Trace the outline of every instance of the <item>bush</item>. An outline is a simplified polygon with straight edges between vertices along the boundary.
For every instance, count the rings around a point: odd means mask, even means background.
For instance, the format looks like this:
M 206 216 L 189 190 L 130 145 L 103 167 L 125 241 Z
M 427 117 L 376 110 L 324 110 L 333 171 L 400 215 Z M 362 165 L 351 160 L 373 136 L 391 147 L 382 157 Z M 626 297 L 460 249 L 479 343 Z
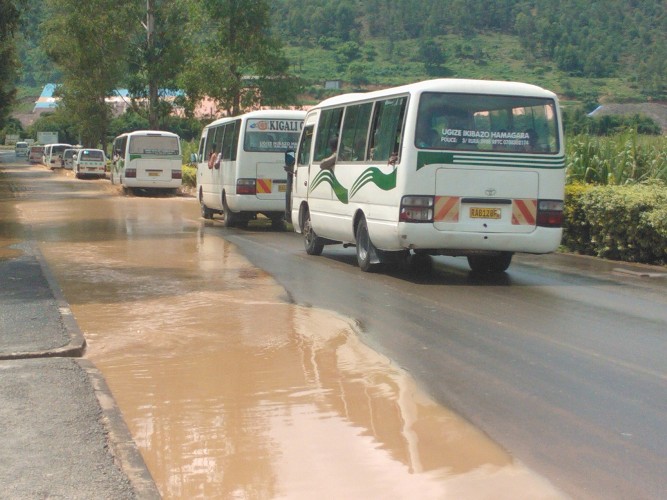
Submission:
M 579 184 L 568 185 L 566 189 L 564 233 L 563 244 L 570 251 L 616 260 L 656 264 L 667 264 L 667 186 L 663 182 L 655 181 L 648 184 L 637 184 L 625 186 L 590 186 Z
M 194 188 L 196 185 L 196 178 L 197 168 L 192 166 L 186 165 L 182 165 L 182 184 L 185 186 Z

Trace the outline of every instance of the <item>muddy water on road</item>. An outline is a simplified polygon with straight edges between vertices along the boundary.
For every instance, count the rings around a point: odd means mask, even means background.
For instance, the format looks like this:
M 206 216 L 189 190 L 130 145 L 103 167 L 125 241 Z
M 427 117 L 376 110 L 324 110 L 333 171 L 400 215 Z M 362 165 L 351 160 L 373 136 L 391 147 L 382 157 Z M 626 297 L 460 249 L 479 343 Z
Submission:
M 252 266 L 222 236 L 223 228 L 200 220 L 193 199 L 123 197 L 114 191 L 89 197 L 81 194 L 58 201 L 23 200 L 18 206 L 24 222 L 31 224 L 41 249 L 59 281 L 89 345 L 87 354 L 102 372 L 164 498 L 312 498 L 318 494 L 328 498 L 559 498 L 559 494 L 546 481 L 513 461 L 508 454 L 465 421 L 422 394 L 407 374 L 360 342 L 352 322 L 333 313 L 286 303 L 284 292 L 270 276 Z

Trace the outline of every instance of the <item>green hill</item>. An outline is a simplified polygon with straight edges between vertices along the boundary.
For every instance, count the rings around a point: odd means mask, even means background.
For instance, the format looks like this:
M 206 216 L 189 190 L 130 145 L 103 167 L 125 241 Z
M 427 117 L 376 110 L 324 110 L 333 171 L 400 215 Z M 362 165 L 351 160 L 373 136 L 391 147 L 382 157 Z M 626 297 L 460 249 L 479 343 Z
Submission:
M 598 103 L 667 101 L 667 16 L 665 0 L 561 0 L 370 0 L 275 0 L 270 2 L 274 33 L 283 45 L 293 73 L 300 77 L 305 85 L 301 104 L 313 103 L 326 96 L 343 91 L 384 87 L 441 76 L 525 81 L 556 91 L 567 103 L 583 103 L 592 110 Z M 18 96 L 24 97 L 23 112 L 45 83 L 58 82 L 60 75 L 44 54 L 39 27 L 45 17 L 45 3 L 33 2 L 24 5 L 18 44 L 19 61 L 23 64 Z M 341 81 L 342 90 L 324 90 L 326 80 Z

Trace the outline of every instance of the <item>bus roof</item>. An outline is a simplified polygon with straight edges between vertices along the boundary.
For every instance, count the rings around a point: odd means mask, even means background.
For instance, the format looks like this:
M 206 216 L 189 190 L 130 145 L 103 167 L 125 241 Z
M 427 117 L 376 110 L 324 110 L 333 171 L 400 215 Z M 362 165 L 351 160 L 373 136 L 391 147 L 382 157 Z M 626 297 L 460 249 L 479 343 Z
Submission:
M 131 136 L 139 135 L 142 136 L 157 136 L 176 137 L 180 137 L 176 134 L 168 131 L 148 130 L 138 130 L 136 131 L 128 132 L 121 134 L 116 137 Z
M 216 126 L 221 124 L 240 119 L 257 119 L 261 118 L 266 119 L 291 119 L 295 120 L 304 119 L 307 111 L 299 110 L 290 110 L 269 109 L 265 110 L 259 110 L 253 111 L 236 116 L 224 117 L 216 120 L 207 125 L 205 128 Z
M 399 94 L 420 94 L 424 92 L 443 92 L 477 94 L 516 95 L 531 97 L 539 97 L 556 98 L 556 94 L 550 91 L 535 85 L 520 82 L 466 79 L 434 79 L 365 93 L 357 93 L 343 94 L 326 99 L 318 104 L 316 108 L 338 105 L 352 102 L 368 100 Z

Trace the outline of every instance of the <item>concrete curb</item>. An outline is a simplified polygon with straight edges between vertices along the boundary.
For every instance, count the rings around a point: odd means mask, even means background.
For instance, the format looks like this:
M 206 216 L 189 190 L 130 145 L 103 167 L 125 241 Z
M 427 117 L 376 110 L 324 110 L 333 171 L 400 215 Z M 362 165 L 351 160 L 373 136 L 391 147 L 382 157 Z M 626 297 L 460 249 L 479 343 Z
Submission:
M 80 359 L 76 361 L 88 375 L 101 408 L 103 424 L 108 433 L 108 440 L 112 453 L 120 468 L 127 476 L 139 499 L 160 499 L 161 495 L 136 445 L 108 386 L 100 371 L 88 360 Z
M 85 338 L 74 318 L 68 303 L 67 302 L 53 275 L 47 265 L 43 256 L 33 241 L 24 241 L 23 243 L 26 247 L 26 253 L 34 257 L 39 264 L 42 273 L 54 298 L 62 320 L 64 328 L 70 338 L 69 343 L 65 346 L 38 351 L 26 352 L 16 352 L 0 354 L 0 360 L 26 359 L 35 358 L 60 357 L 80 357 L 84 355 L 86 344 Z

